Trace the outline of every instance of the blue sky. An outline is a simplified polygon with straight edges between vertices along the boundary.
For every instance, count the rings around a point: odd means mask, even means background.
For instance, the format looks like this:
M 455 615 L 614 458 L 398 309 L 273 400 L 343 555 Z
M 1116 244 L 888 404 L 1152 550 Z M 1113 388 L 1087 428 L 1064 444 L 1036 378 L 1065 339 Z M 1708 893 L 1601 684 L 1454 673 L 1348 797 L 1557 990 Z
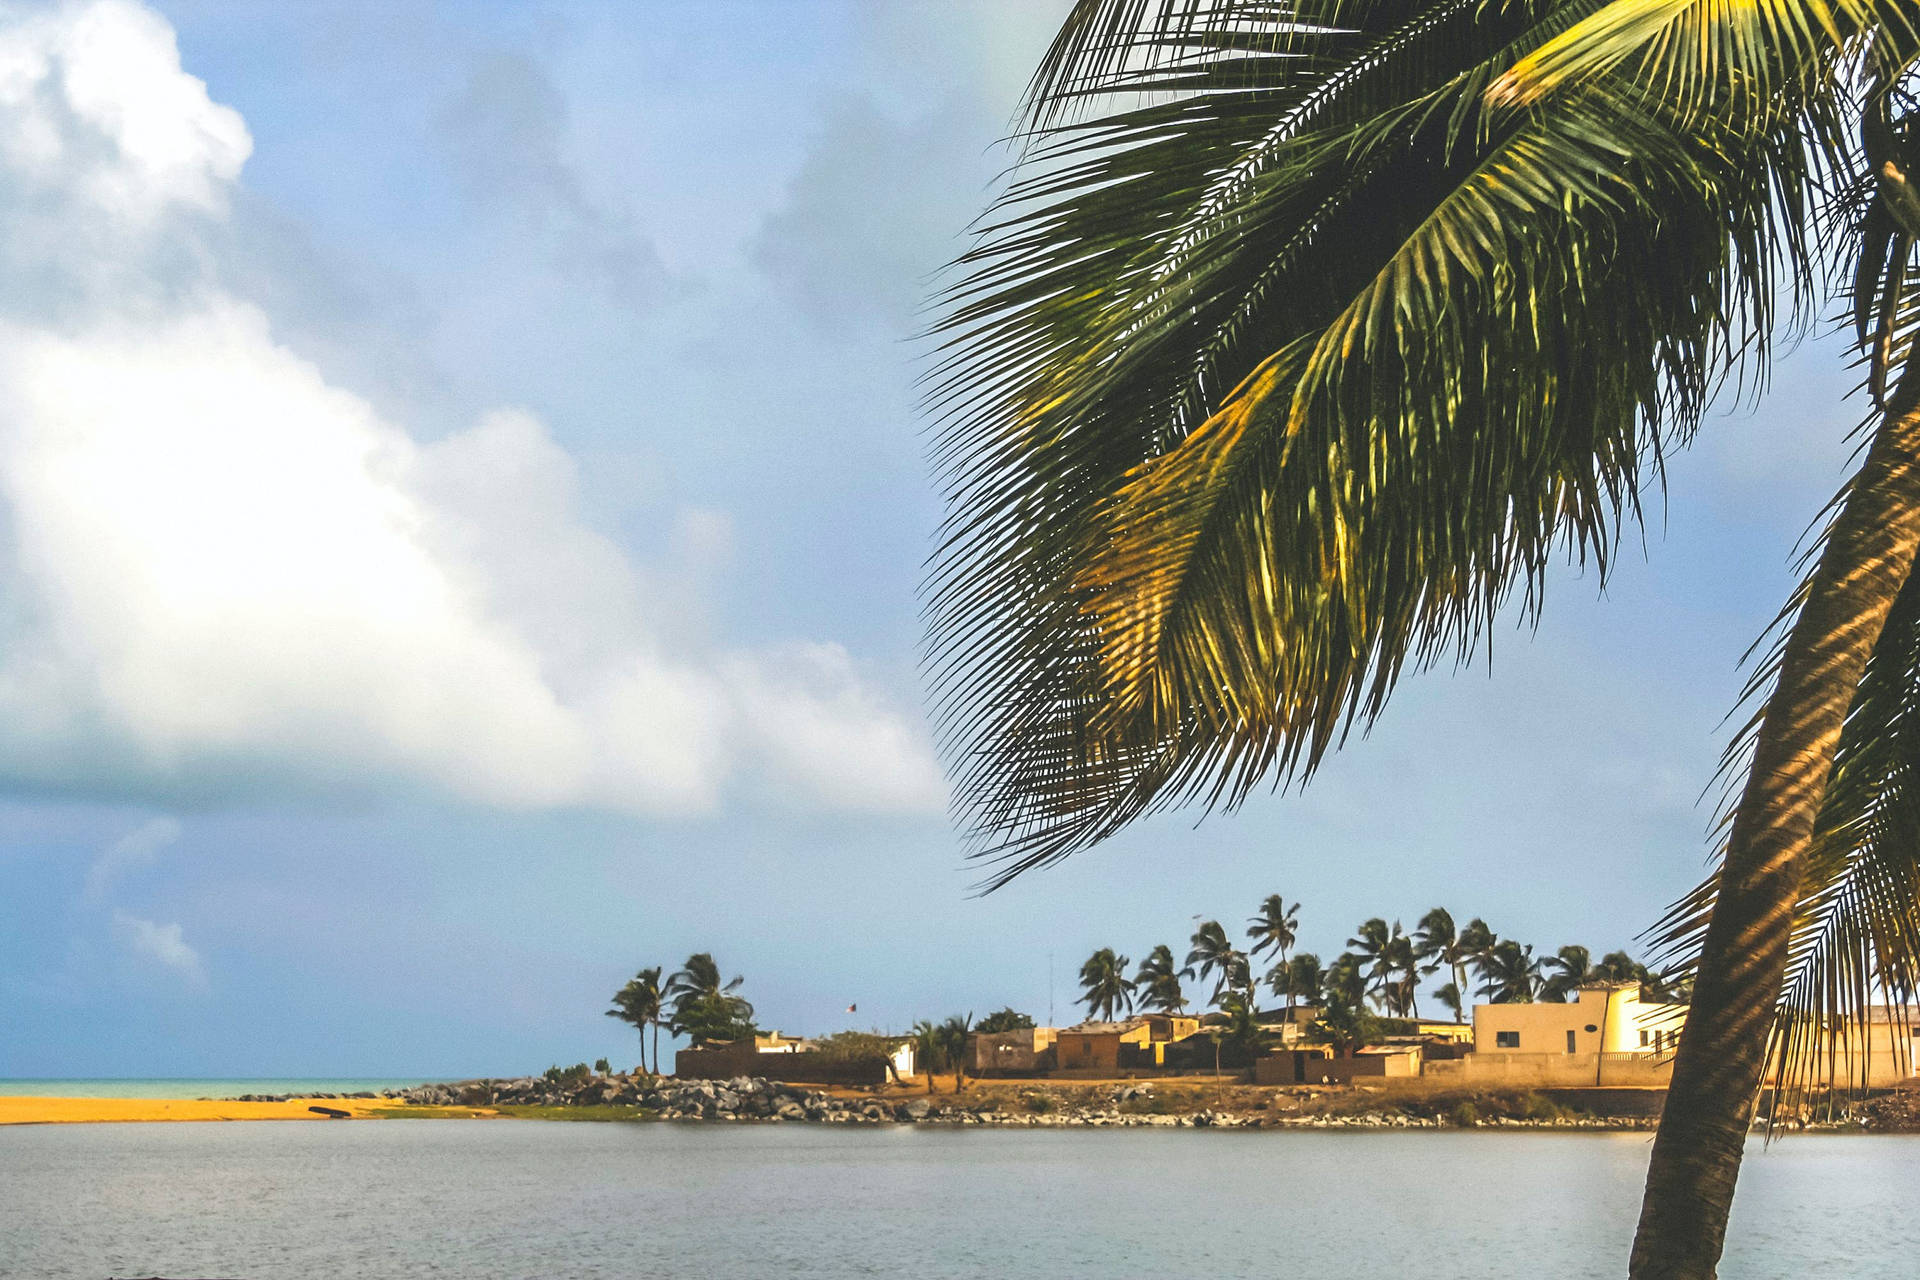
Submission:
M 1604 595 L 1577 570 L 1556 575 L 1538 634 L 1502 629 L 1490 665 L 1408 679 L 1374 734 L 1352 744 L 1305 790 L 1205 821 L 1173 814 L 984 900 L 948 826 L 921 708 L 915 592 L 937 514 L 915 397 L 922 299 L 1007 160 L 997 145 L 1054 14 L 1024 1 L 279 6 L 202 2 L 8 8 L 0 26 L 0 718 L 0 1075 L 472 1074 L 633 1053 L 604 1000 L 634 969 L 712 950 L 768 1024 L 805 1033 L 1016 1005 L 1069 1017 L 1073 971 L 1092 948 L 1181 944 L 1200 914 L 1238 924 L 1268 892 L 1303 901 L 1304 945 L 1331 956 L 1366 915 L 1413 920 L 1436 903 L 1536 945 L 1626 946 L 1703 868 L 1712 778 L 1746 648 L 1787 593 L 1793 544 L 1843 474 L 1856 408 L 1836 344 L 1815 339 L 1785 359 L 1759 408 L 1721 415 L 1672 465 L 1668 493 Z

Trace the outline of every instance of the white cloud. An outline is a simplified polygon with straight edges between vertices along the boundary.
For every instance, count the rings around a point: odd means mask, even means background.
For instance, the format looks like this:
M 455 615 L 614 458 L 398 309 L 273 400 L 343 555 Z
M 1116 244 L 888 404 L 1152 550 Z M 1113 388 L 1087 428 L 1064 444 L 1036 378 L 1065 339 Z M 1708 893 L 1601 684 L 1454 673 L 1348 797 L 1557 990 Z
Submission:
M 711 807 L 731 785 L 768 786 L 801 804 L 922 810 L 940 804 L 942 787 L 918 719 L 880 695 L 836 645 L 784 646 L 761 652 L 686 642 L 643 568 L 578 518 L 573 461 L 532 415 L 506 410 L 425 446 L 279 341 L 269 316 L 219 287 L 217 226 L 250 145 L 243 122 L 180 69 L 170 29 L 146 9 L 108 0 L 24 20 L 0 18 L 0 140 L 0 242 L 60 207 L 72 235 L 0 259 L 0 495 L 8 528 L 0 542 L 0 777 L 17 783 L 145 796 L 426 787 L 479 803 L 516 807 L 587 805 L 666 813 Z M 695 511 L 675 534 L 705 555 L 726 544 L 726 521 Z M 176 930 L 127 918 L 136 947 L 190 957 Z M 50 279 L 87 282 L 63 308 L 8 303 Z
M 164 849 L 178 841 L 183 831 L 178 820 L 164 816 L 151 819 L 108 845 L 89 868 L 84 890 L 87 899 L 97 901 L 124 875 L 152 863 Z
M 199 953 L 184 941 L 181 926 L 177 923 L 161 924 L 116 910 L 113 917 L 115 933 L 123 944 L 136 955 L 195 982 L 203 980 L 204 974 Z

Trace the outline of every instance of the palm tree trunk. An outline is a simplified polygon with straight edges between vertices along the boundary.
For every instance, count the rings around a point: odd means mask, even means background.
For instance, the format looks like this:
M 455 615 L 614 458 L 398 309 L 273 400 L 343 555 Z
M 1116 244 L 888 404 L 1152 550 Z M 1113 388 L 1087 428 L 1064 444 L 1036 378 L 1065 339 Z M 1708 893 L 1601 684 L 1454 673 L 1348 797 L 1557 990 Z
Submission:
M 1705 933 L 1694 990 L 1653 1152 L 1630 1268 L 1632 1280 L 1710 1280 L 1715 1275 L 1743 1150 L 1766 1059 L 1771 1019 L 1784 978 L 1791 920 L 1802 885 L 1808 846 L 1845 718 L 1863 670 L 1920 547 L 1920 408 L 1905 394 L 1883 419 L 1863 465 L 1851 483 L 1783 652 L 1779 671 L 1756 737 L 1751 771 L 1733 818 L 1712 915 Z

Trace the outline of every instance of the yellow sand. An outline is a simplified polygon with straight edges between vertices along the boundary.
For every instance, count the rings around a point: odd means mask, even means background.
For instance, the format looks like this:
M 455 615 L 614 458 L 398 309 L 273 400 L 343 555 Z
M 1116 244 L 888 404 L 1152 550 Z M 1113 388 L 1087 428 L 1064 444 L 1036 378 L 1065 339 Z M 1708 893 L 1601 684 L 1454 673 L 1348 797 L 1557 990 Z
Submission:
M 314 1104 L 348 1112 L 353 1118 L 368 1117 L 400 1105 L 389 1099 L 295 1099 L 284 1102 L 246 1102 L 213 1100 L 50 1097 L 14 1096 L 0 1098 L 0 1125 L 13 1124 L 154 1121 L 299 1120 L 323 1120 L 328 1118 L 307 1109 Z M 484 1114 L 484 1109 L 476 1109 L 475 1114 Z

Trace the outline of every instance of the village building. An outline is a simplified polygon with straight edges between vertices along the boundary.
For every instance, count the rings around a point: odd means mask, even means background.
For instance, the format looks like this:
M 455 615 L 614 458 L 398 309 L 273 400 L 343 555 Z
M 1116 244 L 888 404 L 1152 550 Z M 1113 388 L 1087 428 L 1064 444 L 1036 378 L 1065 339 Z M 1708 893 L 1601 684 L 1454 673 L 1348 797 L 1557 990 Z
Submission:
M 1053 1069 L 1056 1064 L 1054 1049 L 1059 1030 L 1051 1027 L 1035 1027 L 974 1035 L 970 1041 L 970 1073 L 978 1077 L 1032 1075 Z
M 1054 1046 L 1055 1070 L 1090 1075 L 1127 1069 L 1165 1068 L 1170 1047 L 1199 1033 L 1200 1019 L 1182 1014 L 1149 1014 L 1118 1022 L 1084 1024 L 1059 1031 Z

